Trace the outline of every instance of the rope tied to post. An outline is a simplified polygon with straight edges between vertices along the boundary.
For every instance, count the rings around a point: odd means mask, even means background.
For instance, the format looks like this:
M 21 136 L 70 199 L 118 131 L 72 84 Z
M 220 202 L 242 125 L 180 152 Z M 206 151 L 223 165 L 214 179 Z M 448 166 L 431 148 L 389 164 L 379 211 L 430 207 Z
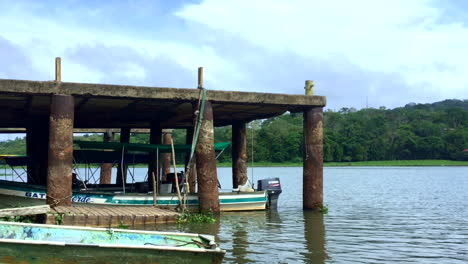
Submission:
M 73 194 L 60 199 L 59 199 L 47 194 L 46 197 L 46 201 L 47 199 L 52 200 L 52 204 L 48 204 L 51 206 L 49 207 L 54 207 L 58 206 L 61 202 L 70 198 L 72 198 Z
M 199 87 L 200 91 L 198 103 L 197 108 L 194 114 L 195 116 L 194 128 L 194 132 L 192 138 L 192 143 L 190 153 L 189 160 L 187 164 L 187 168 L 185 178 L 185 182 L 184 186 L 189 186 L 188 181 L 191 171 L 192 164 L 195 151 L 197 145 L 203 118 L 207 96 L 207 89 Z M 187 210 L 185 204 L 187 201 L 189 191 L 188 188 L 184 188 L 183 201 L 184 205 L 182 206 L 183 210 Z

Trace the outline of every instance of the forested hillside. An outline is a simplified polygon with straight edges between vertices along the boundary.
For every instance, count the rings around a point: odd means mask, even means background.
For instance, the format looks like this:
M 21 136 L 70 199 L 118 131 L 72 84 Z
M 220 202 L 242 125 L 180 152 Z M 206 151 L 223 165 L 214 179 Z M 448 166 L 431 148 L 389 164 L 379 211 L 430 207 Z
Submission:
M 409 104 L 404 107 L 389 109 L 382 107 L 378 109 L 368 108 L 357 111 L 351 108 L 343 108 L 338 111 L 324 111 L 324 160 L 328 162 L 388 160 L 436 159 L 461 160 L 468 158 L 462 151 L 468 148 L 468 100 L 447 100 L 431 104 Z M 274 118 L 266 120 L 251 122 L 248 129 L 248 155 L 252 156 L 252 144 L 255 161 L 282 162 L 298 162 L 302 160 L 303 133 L 302 128 L 302 113 L 297 114 L 287 114 Z M 24 139 L 17 139 L 0 143 L 0 153 L 17 154 L 23 154 L 25 150 Z M 223 127 L 215 129 L 215 138 L 216 142 L 231 141 L 231 127 Z M 174 133 L 175 143 L 184 144 L 185 130 L 176 130 Z M 148 143 L 148 135 L 132 135 L 132 143 Z M 89 135 L 79 138 L 90 140 L 102 140 L 102 135 Z M 231 159 L 229 150 L 220 157 L 221 161 L 227 161 Z

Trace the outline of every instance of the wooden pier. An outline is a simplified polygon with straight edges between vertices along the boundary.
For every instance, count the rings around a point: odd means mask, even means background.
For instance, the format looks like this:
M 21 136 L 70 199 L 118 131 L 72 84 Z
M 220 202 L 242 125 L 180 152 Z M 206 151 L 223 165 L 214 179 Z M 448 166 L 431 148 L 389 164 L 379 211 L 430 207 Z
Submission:
M 77 226 L 108 227 L 117 227 L 121 226 L 132 227 L 138 226 L 141 227 L 151 226 L 156 224 L 177 222 L 176 221 L 180 214 L 172 210 L 159 208 L 148 206 L 128 207 L 130 206 L 104 206 L 100 207 L 82 206 L 58 206 L 51 209 L 46 215 L 45 224 L 55 224 Z
M 304 114 L 303 209 L 320 209 L 323 205 L 323 108 L 326 104 L 326 97 L 314 95 L 312 81 L 306 81 L 305 95 L 299 95 L 208 90 L 203 87 L 203 68 L 198 68 L 198 89 L 182 88 L 154 87 L 63 82 L 61 78 L 61 59 L 56 57 L 56 72 L 54 81 L 0 80 L 0 131 L 15 131 L 26 132 L 26 147 L 27 157 L 31 160 L 27 166 L 28 176 L 27 182 L 47 186 L 47 202 L 53 207 L 70 205 L 72 197 L 72 174 L 73 132 L 77 129 L 105 129 L 106 133 L 113 133 L 111 129 L 119 129 L 121 142 L 130 142 L 131 129 L 150 130 L 150 144 L 159 144 L 162 140 L 162 129 L 187 129 L 187 143 L 193 142 L 191 136 L 197 126 L 199 134 L 194 159 L 190 166 L 194 173 L 189 175 L 190 190 L 198 189 L 201 210 L 219 211 L 219 204 L 216 169 L 216 158 L 213 146 L 214 140 L 214 127 L 232 125 L 233 141 L 233 187 L 247 183 L 247 176 L 246 126 L 250 121 L 279 116 L 287 112 Z M 76 209 L 90 211 L 83 213 L 68 212 L 64 213 L 65 222 L 76 218 L 83 223 L 94 223 L 108 225 L 122 221 L 124 216 L 129 215 L 132 223 L 145 221 L 137 219 L 138 212 L 108 212 L 100 206 L 100 209 Z M 116 184 L 120 186 L 126 181 L 127 165 L 124 161 L 118 167 Z M 148 163 L 148 175 L 154 174 L 160 178 L 154 167 L 161 160 L 154 155 Z M 145 212 L 145 219 L 156 218 L 157 213 L 149 216 L 149 207 Z M 107 184 L 109 176 L 104 173 L 102 182 Z M 71 219 L 68 214 L 76 215 Z M 111 211 L 118 210 L 113 207 Z

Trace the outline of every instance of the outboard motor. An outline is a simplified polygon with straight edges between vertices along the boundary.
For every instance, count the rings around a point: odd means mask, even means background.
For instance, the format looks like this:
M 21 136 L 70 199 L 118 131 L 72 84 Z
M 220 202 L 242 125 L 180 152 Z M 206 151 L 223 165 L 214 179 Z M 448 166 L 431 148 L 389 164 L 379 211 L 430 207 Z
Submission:
M 282 190 L 279 178 L 270 178 L 266 179 L 258 180 L 258 189 L 259 191 L 266 190 L 268 194 L 268 208 L 277 208 L 277 204 L 279 196 L 282 192 Z
M 167 176 L 167 181 L 162 183 L 168 183 L 172 184 L 172 188 L 171 192 L 174 193 L 176 193 L 176 186 L 175 173 L 168 173 Z M 177 173 L 178 181 L 180 189 L 181 191 L 183 188 L 184 176 L 185 176 L 183 171 L 181 171 Z

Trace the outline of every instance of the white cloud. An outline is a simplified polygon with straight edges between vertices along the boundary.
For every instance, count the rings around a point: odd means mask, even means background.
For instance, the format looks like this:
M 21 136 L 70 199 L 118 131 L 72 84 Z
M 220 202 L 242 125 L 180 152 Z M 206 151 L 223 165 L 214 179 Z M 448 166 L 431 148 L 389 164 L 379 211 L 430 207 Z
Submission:
M 432 0 L 411 0 L 378 1 L 370 0 L 340 1 L 296 0 L 286 1 L 264 0 L 206 0 L 197 4 L 189 4 L 170 14 L 160 14 L 162 8 L 156 10 L 142 6 L 128 11 L 128 3 L 116 5 L 97 4 L 93 7 L 56 6 L 52 13 L 44 13 L 45 6 L 40 2 L 0 4 L 0 35 L 24 58 L 23 63 L 29 64 L 27 79 L 53 79 L 55 56 L 63 56 L 63 81 L 95 82 L 192 87 L 196 86 L 196 68 L 204 65 L 206 86 L 211 89 L 255 91 L 264 92 L 303 93 L 304 79 L 315 79 L 317 93 L 328 96 L 329 107 L 336 108 L 347 106 L 363 107 L 368 96 L 371 106 L 400 106 L 410 101 L 428 102 L 451 98 L 468 98 L 468 91 L 465 78 L 468 73 L 468 66 L 464 61 L 464 54 L 468 54 L 468 29 L 453 18 L 450 23 L 440 23 L 444 18 L 441 9 L 432 6 Z M 23 78 L 26 73 L 16 74 L 0 61 L 0 78 Z
M 190 22 L 195 22 L 215 30 L 235 35 L 267 50 L 278 53 L 289 50 L 300 56 L 309 57 L 314 60 L 333 61 L 333 57 L 344 57 L 361 69 L 367 71 L 399 74 L 410 89 L 417 89 L 411 93 L 428 92 L 435 96 L 456 97 L 460 96 L 468 97 L 468 88 L 465 80 L 468 73 L 468 68 L 463 55 L 468 53 L 468 29 L 460 23 L 440 24 L 442 11 L 431 5 L 433 1 L 425 0 L 408 1 L 404 0 L 382 1 L 368 0 L 346 1 L 315 1 L 305 0 L 283 1 L 261 0 L 256 1 L 244 0 L 227 0 L 223 1 L 207 0 L 199 4 L 191 4 L 176 14 Z M 454 70 L 442 71 L 436 65 L 441 62 Z M 429 91 L 421 91 L 421 84 L 430 83 L 433 88 L 426 86 Z M 368 91 L 380 88 L 369 84 Z M 347 71 L 339 65 L 336 67 L 342 71 Z

